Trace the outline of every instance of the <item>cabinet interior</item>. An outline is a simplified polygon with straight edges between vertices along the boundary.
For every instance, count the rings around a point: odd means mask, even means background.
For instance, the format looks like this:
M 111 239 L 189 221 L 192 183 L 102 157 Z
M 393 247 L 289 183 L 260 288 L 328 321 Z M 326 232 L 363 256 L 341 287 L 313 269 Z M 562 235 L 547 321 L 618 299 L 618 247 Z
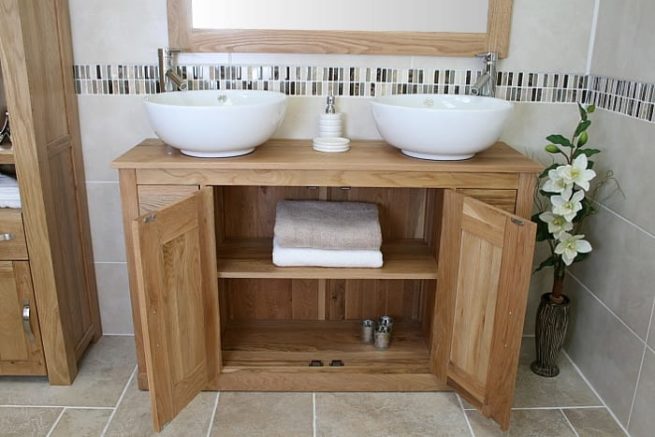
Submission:
M 342 360 L 346 367 L 366 367 L 372 372 L 408 371 L 408 365 L 416 373 L 429 373 L 430 337 L 436 280 L 442 190 L 397 188 L 282 187 L 244 186 L 215 187 L 214 194 L 222 339 L 223 368 L 307 367 L 311 360 L 321 360 L 326 367 L 333 360 Z M 355 201 L 371 202 L 378 205 L 383 239 L 384 266 L 380 269 L 278 268 L 272 264 L 271 253 L 276 203 L 282 199 L 308 200 Z M 384 314 L 391 315 L 395 321 L 391 348 L 381 351 L 360 342 L 360 322 L 364 319 L 375 319 Z

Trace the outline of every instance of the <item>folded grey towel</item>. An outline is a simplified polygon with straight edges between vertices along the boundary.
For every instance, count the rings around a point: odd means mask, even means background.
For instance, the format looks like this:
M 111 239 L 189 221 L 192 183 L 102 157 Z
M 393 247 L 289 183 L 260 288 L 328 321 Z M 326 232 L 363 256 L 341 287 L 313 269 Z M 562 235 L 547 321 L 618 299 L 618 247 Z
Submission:
M 379 222 L 377 205 L 369 203 L 353 202 L 299 201 L 292 201 L 284 200 L 277 203 L 274 232 L 276 240 L 281 247 L 348 250 L 379 250 L 382 242 L 381 230 Z

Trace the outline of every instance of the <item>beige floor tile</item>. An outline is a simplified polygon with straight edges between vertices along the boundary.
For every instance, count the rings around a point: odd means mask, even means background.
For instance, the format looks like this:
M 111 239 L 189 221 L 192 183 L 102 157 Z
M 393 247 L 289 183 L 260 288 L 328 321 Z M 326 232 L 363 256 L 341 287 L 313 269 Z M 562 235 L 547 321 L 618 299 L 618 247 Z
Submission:
M 53 430 L 49 437 L 95 437 L 100 436 L 113 410 L 109 409 L 66 409 L 61 418 Z
M 133 378 L 107 430 L 106 437 L 145 437 L 149 436 L 168 437 L 204 436 L 207 432 L 215 403 L 216 393 L 206 392 L 201 393 L 171 422 L 167 425 L 161 433 L 157 434 L 153 432 L 152 423 L 151 406 L 149 392 L 139 390 L 135 378 Z
M 514 407 L 519 408 L 546 407 L 595 406 L 602 406 L 602 404 L 565 356 L 561 355 L 559 363 L 560 373 L 557 377 L 547 378 L 536 375 L 528 367 L 535 357 L 533 338 L 526 338 L 523 342 L 516 384 Z
M 46 436 L 52 426 L 61 412 L 62 408 L 34 408 L 28 407 L 24 408 L 4 407 L 0 409 L 0 435 L 3 437 L 33 437 Z
M 512 414 L 510 430 L 505 433 L 501 432 L 499 426 L 493 421 L 484 417 L 476 411 L 467 411 L 468 417 L 476 437 L 494 437 L 498 436 L 519 437 L 575 437 L 575 434 L 567 422 L 561 411 L 557 410 L 523 410 L 513 411 Z
M 311 437 L 313 428 L 312 420 L 313 402 L 311 393 L 247 393 L 226 392 L 221 393 L 211 435 L 215 437 L 255 437 L 259 436 L 274 437 Z
M 326 437 L 371 436 L 465 436 L 470 435 L 465 419 L 455 395 L 451 393 L 325 393 L 316 395 L 317 435 Z
M 133 336 L 107 336 L 101 338 L 87 353 L 80 364 L 80 370 L 72 386 L 50 386 L 46 377 L 0 377 L 0 383 L 3 387 L 0 391 L 0 404 L 9 405 L 38 405 L 73 406 L 114 407 L 135 366 L 135 350 Z
M 607 410 L 606 408 L 600 408 L 598 409 L 573 409 L 563 410 L 565 414 L 577 432 L 580 437 L 613 437 L 624 436 L 625 434 Z

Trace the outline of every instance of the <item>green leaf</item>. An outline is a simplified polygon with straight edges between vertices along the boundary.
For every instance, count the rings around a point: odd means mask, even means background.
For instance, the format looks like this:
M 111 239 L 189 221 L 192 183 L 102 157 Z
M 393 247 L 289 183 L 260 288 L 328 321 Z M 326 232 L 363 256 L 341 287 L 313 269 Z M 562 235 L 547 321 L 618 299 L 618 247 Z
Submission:
M 556 134 L 558 135 L 551 135 L 546 138 L 546 139 L 552 143 L 561 145 L 563 146 L 572 148 L 573 146 L 569 139 L 565 138 L 563 135 Z
M 546 259 L 539 265 L 535 271 L 535 272 L 539 272 L 541 270 L 546 267 L 552 267 L 556 264 L 556 259 L 555 255 L 551 255 L 550 257 Z
M 580 116 L 582 120 L 587 120 L 588 116 L 587 117 L 587 112 L 583 106 L 579 103 L 578 102 L 578 107 L 580 114 Z
M 574 137 L 578 137 L 579 135 L 587 130 L 591 124 L 591 120 L 584 120 L 586 121 L 581 121 L 578 125 L 575 132 Z
M 554 144 L 550 144 L 545 147 L 545 151 L 549 153 L 554 154 L 561 153 L 560 149 L 555 145 Z
M 578 147 L 583 147 L 588 141 L 588 137 L 589 139 L 588 133 L 585 131 L 580 134 L 578 141 Z
M 586 111 L 588 114 L 593 113 L 594 113 L 596 108 L 594 104 L 590 105 L 586 108 Z
M 560 166 L 560 164 L 555 163 L 547 167 L 539 176 L 539 180 L 548 176 L 549 171 L 555 169 Z
M 597 149 L 579 149 L 574 153 L 573 158 L 579 157 L 578 156 L 583 154 L 589 157 L 596 155 L 596 154 L 601 153 L 601 151 Z
M 588 169 L 592 169 L 595 163 L 594 161 L 589 160 L 588 163 Z
M 583 261 L 588 258 L 591 254 L 592 253 L 578 253 L 578 254 L 574 260 L 573 263 L 577 263 Z

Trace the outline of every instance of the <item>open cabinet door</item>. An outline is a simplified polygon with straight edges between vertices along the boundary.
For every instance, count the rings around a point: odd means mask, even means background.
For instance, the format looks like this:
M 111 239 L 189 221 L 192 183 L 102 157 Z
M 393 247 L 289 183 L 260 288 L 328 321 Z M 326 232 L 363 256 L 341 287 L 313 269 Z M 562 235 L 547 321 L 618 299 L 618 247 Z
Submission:
M 220 343 L 213 200 L 212 188 L 205 188 L 195 194 L 161 210 L 141 216 L 132 223 L 139 298 L 147 373 L 152 407 L 154 430 L 159 431 L 220 373 Z
M 437 289 L 433 328 L 432 364 L 434 373 L 456 389 L 466 399 L 478 408 L 484 415 L 497 421 L 503 430 L 508 430 L 519 356 L 526 304 L 532 268 L 536 224 L 452 191 L 445 191 Z

